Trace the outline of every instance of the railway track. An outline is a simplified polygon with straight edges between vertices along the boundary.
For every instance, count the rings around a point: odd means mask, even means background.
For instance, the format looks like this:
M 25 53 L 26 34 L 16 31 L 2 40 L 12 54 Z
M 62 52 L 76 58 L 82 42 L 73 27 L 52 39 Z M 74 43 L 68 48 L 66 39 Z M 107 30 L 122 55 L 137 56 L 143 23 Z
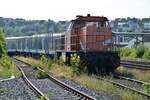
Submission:
M 135 92 L 144 96 L 144 97 L 148 97 L 146 98 L 150 99 L 150 93 L 148 93 L 144 92 L 144 86 L 143 88 L 144 85 L 142 84 L 149 84 L 150 86 L 150 83 L 141 81 L 139 80 L 133 79 L 131 78 L 118 75 L 112 75 L 115 77 L 112 79 L 108 79 L 100 77 L 97 77 L 100 79 L 106 81 L 115 85 L 122 88 Z
M 139 80 L 132 79 L 127 77 L 116 75 L 114 75 L 114 79 L 109 80 L 111 79 L 102 78 L 98 77 L 98 78 L 111 83 L 122 88 L 128 89 L 129 90 L 140 94 L 149 99 L 150 99 L 150 93 L 148 93 L 144 92 L 143 84 L 150 84 L 150 83 L 141 81 Z M 62 87 L 66 89 L 64 90 L 71 91 L 73 90 L 68 89 L 68 87 L 64 86 L 63 87 L 64 83 L 56 79 L 51 75 L 49 73 L 49 76 L 50 80 L 51 80 Z M 81 96 L 77 99 L 81 98 L 84 99 L 82 98 L 90 100 L 94 100 L 96 98 L 92 98 L 90 95 L 90 98 L 82 97 L 82 94 L 79 93 L 79 94 L 73 91 L 73 92 L 71 93 L 78 95 L 79 95 Z M 17 60 L 20 62 L 25 64 L 26 65 L 31 66 L 31 65 L 27 63 L 20 60 Z M 42 71 L 44 70 L 40 69 L 38 70 Z M 76 90 L 79 92 L 81 91 Z M 87 94 L 86 96 L 88 96 Z
M 127 80 L 130 81 L 138 83 L 143 85 L 144 84 L 149 84 L 150 86 L 150 83 L 149 82 L 145 82 L 140 80 L 138 80 L 131 78 L 119 75 L 114 75 L 114 77 Z
M 18 68 L 21 71 L 22 77 L 26 84 L 30 87 L 30 89 L 32 89 L 34 91 L 34 93 L 36 93 L 37 96 L 40 98 L 40 97 L 43 97 L 44 98 L 44 100 L 49 100 L 39 89 L 35 87 L 30 80 L 27 77 L 25 73 L 22 68 L 20 67 L 20 65 L 16 63 L 16 61 L 15 61 L 15 63 Z M 16 59 L 15 59 L 16 60 Z
M 150 62 L 145 62 L 141 61 L 143 62 L 138 61 L 126 60 L 121 60 L 120 65 L 124 66 L 122 67 L 134 68 L 144 70 L 150 70 Z
M 8 81 L 11 80 L 12 80 L 16 77 L 9 77 L 11 78 L 0 79 L 0 82 Z
M 24 62 L 15 58 L 14 59 L 14 60 L 16 64 L 21 71 L 24 77 L 25 75 L 26 79 L 26 80 L 31 81 L 28 83 L 34 84 L 31 86 L 30 84 L 31 88 L 33 86 L 35 86 L 33 87 L 37 89 L 34 91 L 38 92 L 38 94 L 43 96 L 44 98 L 48 100 L 48 99 L 52 99 L 63 100 L 63 99 L 68 100 L 96 100 L 96 99 L 76 89 L 68 85 L 53 77 L 52 75 L 48 74 L 48 79 L 43 79 L 41 80 L 37 79 L 35 75 L 37 72 L 39 70 L 43 72 L 44 72 L 43 70 L 38 68 L 38 70 L 33 70 L 30 64 Z M 51 95 L 49 95 L 48 94 L 51 90 Z M 43 95 L 46 94 L 49 96 L 47 96 Z M 42 92 L 39 92 L 40 91 Z

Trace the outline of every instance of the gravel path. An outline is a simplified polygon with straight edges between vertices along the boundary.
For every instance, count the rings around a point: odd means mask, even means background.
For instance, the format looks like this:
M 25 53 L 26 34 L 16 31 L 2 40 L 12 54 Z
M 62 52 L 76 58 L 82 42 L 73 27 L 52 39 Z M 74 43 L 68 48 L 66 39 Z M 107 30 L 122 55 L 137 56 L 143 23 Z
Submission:
M 85 85 L 80 84 L 71 80 L 67 79 L 63 77 L 59 77 L 60 80 L 69 85 L 72 86 L 77 89 L 90 95 L 94 97 L 98 100 L 122 100 L 121 97 L 112 95 L 113 94 L 109 94 L 105 92 L 99 91 L 95 91 L 97 90 L 91 89 L 89 88 Z
M 14 79 L 1 82 L 0 83 L 0 100 L 33 100 L 37 99 L 36 100 L 38 99 L 32 90 L 31 91 L 29 87 L 28 89 L 28 87 L 24 82 L 22 79 L 23 78 L 16 78 Z

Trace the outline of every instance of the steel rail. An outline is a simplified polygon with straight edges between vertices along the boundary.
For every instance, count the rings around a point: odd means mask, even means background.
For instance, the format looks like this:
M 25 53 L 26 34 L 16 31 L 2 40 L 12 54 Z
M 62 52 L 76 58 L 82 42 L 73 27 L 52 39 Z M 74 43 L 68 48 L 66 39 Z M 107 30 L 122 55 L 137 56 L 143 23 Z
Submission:
M 0 82 L 7 81 L 15 79 L 15 78 L 16 77 L 12 78 L 1 79 Z
M 132 65 L 137 66 L 146 67 L 150 68 L 150 65 L 147 64 L 143 62 L 143 65 L 141 62 L 139 65 L 139 62 L 136 62 L 124 61 L 119 62 L 122 64 Z
M 97 77 L 97 78 L 105 81 L 113 84 L 122 88 L 128 89 L 129 90 L 140 94 L 147 97 L 148 98 L 150 98 L 150 94 L 146 93 L 142 91 L 140 91 L 136 89 L 129 87 L 120 83 L 107 79 L 101 77 Z
M 123 79 L 134 82 L 141 84 L 149 84 L 150 86 L 150 83 L 148 82 L 146 82 L 139 80 L 131 78 L 118 75 L 114 75 L 114 77 L 118 78 Z
M 126 61 L 121 61 L 120 64 L 121 65 L 124 67 L 133 68 L 144 70 L 150 70 L 150 65 L 143 64 L 133 63 Z
M 32 81 L 29 81 L 29 80 L 22 69 L 19 65 L 15 64 L 20 71 L 21 71 L 22 77 L 25 82 L 30 88 L 31 89 L 36 93 L 39 98 L 42 96 L 44 99 L 45 100 L 49 100 L 49 98 L 48 98 L 36 87 L 30 82 Z
M 73 94 L 74 94 L 81 98 L 85 100 L 95 100 L 97 99 L 85 93 L 78 90 L 73 87 L 72 87 L 65 83 L 57 79 L 51 75 L 52 74 L 47 73 L 49 77 L 50 80 L 52 81 L 66 90 L 72 93 Z M 21 62 L 30 66 L 32 66 L 32 65 L 19 59 L 15 58 L 17 60 Z M 38 67 L 38 71 L 39 70 L 43 72 L 46 72 L 44 70 Z

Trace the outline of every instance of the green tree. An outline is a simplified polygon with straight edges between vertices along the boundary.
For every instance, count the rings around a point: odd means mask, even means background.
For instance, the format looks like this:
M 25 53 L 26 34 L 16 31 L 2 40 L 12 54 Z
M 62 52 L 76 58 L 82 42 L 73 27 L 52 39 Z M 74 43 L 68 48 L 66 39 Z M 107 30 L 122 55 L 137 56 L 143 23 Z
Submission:
M 4 34 L 1 28 L 0 33 L 0 56 L 1 58 L 3 54 L 6 54 L 6 46 L 5 41 Z
M 148 50 L 144 52 L 143 58 L 148 59 L 150 59 L 150 47 Z
M 137 57 L 141 58 L 146 50 L 148 49 L 145 45 L 141 44 L 139 46 L 138 44 L 136 51 Z

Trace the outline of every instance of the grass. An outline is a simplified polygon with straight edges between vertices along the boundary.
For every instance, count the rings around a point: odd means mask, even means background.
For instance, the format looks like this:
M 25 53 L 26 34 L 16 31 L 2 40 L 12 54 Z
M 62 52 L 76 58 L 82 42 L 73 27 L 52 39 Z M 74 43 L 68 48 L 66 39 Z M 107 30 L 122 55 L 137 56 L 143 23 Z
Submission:
M 37 76 L 38 79 L 41 79 L 48 78 L 48 74 L 46 72 L 38 71 Z
M 116 71 L 117 72 L 128 75 L 132 75 L 133 77 L 133 78 L 144 81 L 149 81 L 150 79 L 150 71 L 146 70 L 148 71 L 144 70 L 136 69 L 126 68 L 121 66 L 117 68 Z
M 67 66 L 63 64 L 61 64 L 61 67 L 59 64 L 53 63 L 51 66 L 53 67 L 49 67 L 48 64 L 44 63 L 44 65 L 40 59 L 35 59 L 31 57 L 25 57 L 17 56 L 17 58 L 22 60 L 32 65 L 34 68 L 39 67 L 47 71 L 49 71 L 55 73 L 60 73 L 56 75 L 59 76 L 69 76 L 71 73 L 70 69 L 71 71 L 70 67 Z M 58 63 L 58 61 L 53 61 L 56 62 Z
M 124 89 L 120 89 L 115 86 L 112 84 L 108 82 L 106 82 L 102 80 L 95 78 L 92 76 L 88 76 L 85 74 L 83 75 L 82 75 L 79 77 L 73 77 L 72 79 L 76 80 L 76 81 L 86 85 L 87 86 L 94 89 L 107 92 L 112 93 L 114 95 L 119 96 L 124 100 L 143 100 L 143 97 L 140 95 L 136 93 L 134 93 L 130 91 Z
M 63 76 L 64 77 L 71 79 L 75 81 L 83 84 L 89 87 L 90 88 L 96 89 L 97 90 L 106 92 L 117 96 L 122 98 L 124 100 L 143 100 L 143 96 L 140 95 L 136 93 L 123 89 L 118 88 L 112 84 L 108 82 L 98 79 L 94 76 L 90 76 L 86 74 L 83 73 L 78 76 L 77 75 L 73 75 L 72 72 L 71 67 L 66 66 L 62 64 L 61 66 L 57 64 L 53 63 L 50 68 L 48 66 L 42 67 L 43 65 L 41 61 L 39 60 L 38 60 L 31 58 L 17 57 L 20 59 L 29 63 L 33 65 L 38 65 L 36 66 L 42 65 L 41 67 L 47 70 L 56 76 L 59 77 Z
M 38 69 L 36 68 L 39 67 L 44 69 L 48 69 L 48 65 L 46 63 L 42 63 L 41 60 L 37 59 L 33 59 L 32 57 L 24 57 L 18 56 L 15 58 L 21 59 L 21 60 L 26 62 L 32 65 L 34 69 Z
M 52 96 L 52 92 L 50 91 L 46 92 L 43 92 L 46 97 L 51 97 Z M 44 100 L 45 100 L 45 99 L 44 98 Z
M 44 97 L 42 96 L 40 96 L 40 100 L 44 100 Z
M 11 57 L 6 56 L 2 56 L 0 59 L 0 77 L 9 77 L 13 75 L 14 76 L 19 76 L 20 74 L 19 70 L 18 70 L 10 58 Z

